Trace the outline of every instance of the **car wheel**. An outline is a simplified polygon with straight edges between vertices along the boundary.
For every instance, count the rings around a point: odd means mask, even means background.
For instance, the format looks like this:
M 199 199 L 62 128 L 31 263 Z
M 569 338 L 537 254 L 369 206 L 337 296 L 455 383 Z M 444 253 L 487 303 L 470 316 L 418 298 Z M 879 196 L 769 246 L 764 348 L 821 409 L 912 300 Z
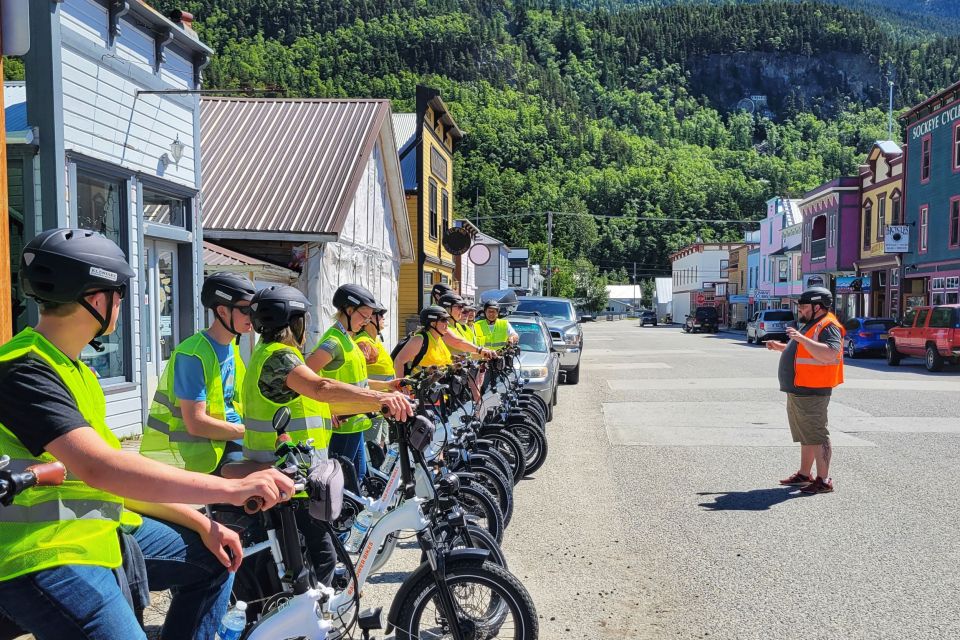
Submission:
M 894 340 L 889 340 L 886 345 L 886 361 L 889 366 L 898 366 L 901 362 L 903 356 L 898 351 Z
M 755 340 L 756 344 L 761 345 L 763 345 L 765 341 L 765 338 L 760 337 L 762 336 L 756 335 Z
M 857 359 L 857 353 L 853 342 L 852 340 L 848 342 L 846 352 L 846 356 L 851 359 Z
M 654 327 L 657 327 L 658 326 L 657 322 L 655 322 L 651 325 Z
M 747 344 L 753 344 L 754 340 L 748 333 L 746 337 Z
M 566 377 L 566 384 L 573 385 L 577 385 L 579 381 L 580 367 L 580 363 L 573 369 L 567 372 Z
M 925 366 L 928 371 L 933 372 L 938 372 L 942 370 L 944 365 L 944 360 L 934 344 L 928 344 L 926 348 L 925 357 Z

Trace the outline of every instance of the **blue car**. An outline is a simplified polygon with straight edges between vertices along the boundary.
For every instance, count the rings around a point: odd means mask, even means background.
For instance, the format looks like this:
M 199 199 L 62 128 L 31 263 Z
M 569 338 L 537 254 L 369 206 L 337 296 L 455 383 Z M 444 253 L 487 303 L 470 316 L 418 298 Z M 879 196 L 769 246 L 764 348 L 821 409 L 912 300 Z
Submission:
M 852 359 L 868 354 L 877 355 L 882 355 L 885 351 L 889 330 L 898 325 L 892 318 L 886 318 L 856 317 L 843 323 L 846 330 L 845 343 L 845 357 Z

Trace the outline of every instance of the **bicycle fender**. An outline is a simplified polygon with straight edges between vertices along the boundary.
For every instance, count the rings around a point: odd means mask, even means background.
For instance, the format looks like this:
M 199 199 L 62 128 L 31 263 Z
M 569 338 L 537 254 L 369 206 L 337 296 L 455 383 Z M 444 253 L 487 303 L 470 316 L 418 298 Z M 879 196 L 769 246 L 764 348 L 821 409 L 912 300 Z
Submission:
M 388 635 L 393 632 L 400 609 L 408 594 L 418 582 L 432 571 L 428 562 L 425 561 L 415 570 L 406 577 L 395 596 L 388 614 L 385 632 Z M 446 564 L 450 566 L 461 560 L 477 562 L 485 562 L 491 554 L 488 550 L 463 548 L 453 550 L 447 555 Z

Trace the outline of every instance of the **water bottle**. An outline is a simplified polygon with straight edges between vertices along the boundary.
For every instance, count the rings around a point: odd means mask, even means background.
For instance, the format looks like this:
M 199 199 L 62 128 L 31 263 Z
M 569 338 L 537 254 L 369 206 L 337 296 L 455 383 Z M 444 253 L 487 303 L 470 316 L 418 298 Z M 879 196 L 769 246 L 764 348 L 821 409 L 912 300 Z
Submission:
M 216 636 L 216 640 L 239 640 L 244 630 L 247 621 L 246 614 L 247 604 L 243 601 L 237 601 L 234 607 L 228 610 L 221 621 Z
M 398 450 L 395 447 L 391 446 L 387 451 L 384 461 L 379 469 L 384 473 L 389 474 L 399 456 Z
M 357 553 L 359 550 L 365 536 L 370 527 L 373 520 L 373 516 L 371 512 L 366 509 L 355 518 L 349 537 L 344 544 L 345 549 L 350 553 Z

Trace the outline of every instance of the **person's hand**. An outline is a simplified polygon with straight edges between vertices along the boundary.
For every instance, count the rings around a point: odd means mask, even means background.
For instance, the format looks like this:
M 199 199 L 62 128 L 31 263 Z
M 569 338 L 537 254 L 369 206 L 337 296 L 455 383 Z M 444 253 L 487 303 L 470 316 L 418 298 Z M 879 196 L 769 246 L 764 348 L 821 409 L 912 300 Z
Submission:
M 410 419 L 413 415 L 413 409 L 408 398 L 403 394 L 396 392 L 384 393 L 380 400 L 383 413 L 392 419 L 400 421 Z
M 209 520 L 209 527 L 200 532 L 201 539 L 206 548 L 232 573 L 237 571 L 242 561 L 243 555 L 243 550 L 239 535 L 232 530 L 213 520 Z
M 510 335 L 508 339 L 511 344 L 516 344 L 519 340 L 519 335 Z
M 404 382 L 404 378 L 397 378 L 387 382 L 387 384 L 393 391 L 400 392 L 403 390 Z
M 273 507 L 279 502 L 289 500 L 294 492 L 294 481 L 275 469 L 267 469 L 255 472 L 237 481 L 229 503 L 238 506 L 243 506 L 247 499 L 255 496 L 262 498 L 263 502 L 261 509 L 265 510 Z
M 787 336 L 792 340 L 800 341 L 798 340 L 803 334 L 794 327 L 787 327 L 786 332 Z
M 767 349 L 774 351 L 781 352 L 785 350 L 787 346 L 785 343 L 776 341 L 767 341 L 765 344 Z
M 373 347 L 369 342 L 363 341 L 356 344 L 364 356 L 367 364 L 374 364 L 378 359 L 378 353 L 375 347 Z
M 484 359 L 488 360 L 496 357 L 496 352 L 489 349 L 483 348 L 480 352 L 480 356 Z

